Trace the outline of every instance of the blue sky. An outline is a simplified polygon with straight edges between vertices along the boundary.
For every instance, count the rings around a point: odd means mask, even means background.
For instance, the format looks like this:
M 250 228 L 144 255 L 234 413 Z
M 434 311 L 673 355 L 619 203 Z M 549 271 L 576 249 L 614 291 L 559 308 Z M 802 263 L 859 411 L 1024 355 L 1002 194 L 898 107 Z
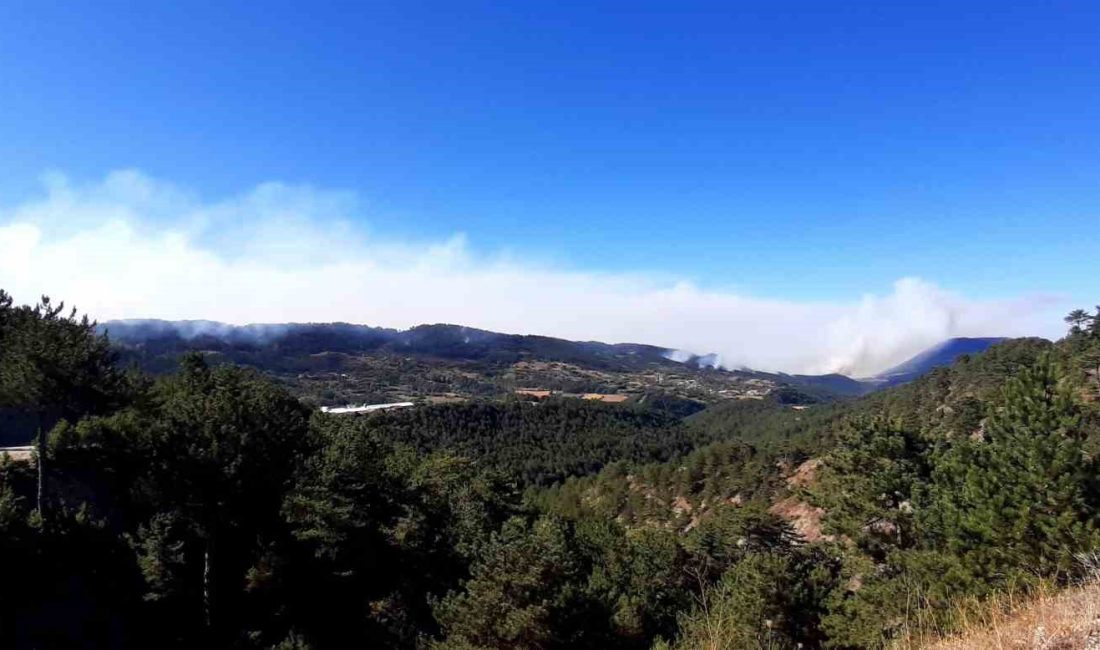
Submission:
M 978 301 L 1054 292 L 1083 305 L 1097 301 L 1095 274 L 1087 272 L 1100 241 L 1100 7 L 1095 2 L 975 3 L 677 2 L 405 3 L 177 3 L 161 7 L 99 3 L 4 3 L 0 9 L 0 205 L 17 206 L 39 194 L 42 172 L 60 171 L 77 183 L 96 183 L 112 170 L 134 169 L 216 204 L 270 181 L 353 194 L 360 206 L 345 216 L 376 237 L 426 245 L 462 232 L 472 253 L 534 259 L 568 270 L 666 276 L 764 298 L 803 301 L 851 301 L 866 292 L 887 293 L 898 279 L 913 276 Z

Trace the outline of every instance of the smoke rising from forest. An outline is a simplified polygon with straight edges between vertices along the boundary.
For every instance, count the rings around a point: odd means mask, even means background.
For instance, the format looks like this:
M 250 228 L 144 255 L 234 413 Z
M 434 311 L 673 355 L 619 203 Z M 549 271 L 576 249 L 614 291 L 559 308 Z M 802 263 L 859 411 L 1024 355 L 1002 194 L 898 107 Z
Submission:
M 1059 335 L 1051 326 L 1067 306 L 1050 296 L 1022 296 L 1005 300 L 973 300 L 916 277 L 897 279 L 888 294 L 855 296 L 849 301 L 811 302 L 767 298 L 703 286 L 689 279 L 670 280 L 648 273 L 600 272 L 475 254 L 461 233 L 435 242 L 403 242 L 377 239 L 361 226 L 363 211 L 355 194 L 273 182 L 213 203 L 136 171 L 118 171 L 99 182 L 78 186 L 59 174 L 45 177 L 43 193 L 0 208 L 0 282 L 20 302 L 33 302 L 41 293 L 69 301 L 99 320 L 126 318 L 201 319 L 238 324 L 339 321 L 397 328 L 445 322 L 509 333 L 539 334 L 571 339 L 645 343 L 703 354 L 713 352 L 724 366 L 807 373 L 841 372 L 855 376 L 871 375 L 951 336 Z

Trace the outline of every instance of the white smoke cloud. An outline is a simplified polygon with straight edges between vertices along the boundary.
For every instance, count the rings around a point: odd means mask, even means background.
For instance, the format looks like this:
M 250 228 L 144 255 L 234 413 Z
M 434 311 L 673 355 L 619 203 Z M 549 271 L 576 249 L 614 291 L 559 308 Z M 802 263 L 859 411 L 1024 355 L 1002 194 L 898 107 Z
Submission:
M 56 174 L 46 177 L 42 195 L 13 206 L 0 207 L 0 285 L 25 303 L 45 294 L 70 301 L 100 320 L 119 318 L 208 319 L 233 323 L 343 321 L 401 328 L 423 323 L 449 322 L 505 332 L 534 333 L 574 339 L 645 343 L 718 355 L 724 365 L 793 372 L 842 372 L 857 376 L 874 373 L 950 336 L 1057 335 L 1065 305 L 1047 296 L 1001 301 L 972 301 L 916 278 L 899 279 L 888 296 L 868 295 L 850 302 L 801 302 L 753 297 L 641 273 L 606 273 L 557 268 L 512 259 L 473 255 L 462 235 L 424 245 L 378 240 L 355 224 L 363 209 L 353 194 L 270 182 L 226 201 L 205 203 L 193 194 L 131 170 L 111 173 L 101 182 L 79 186 Z

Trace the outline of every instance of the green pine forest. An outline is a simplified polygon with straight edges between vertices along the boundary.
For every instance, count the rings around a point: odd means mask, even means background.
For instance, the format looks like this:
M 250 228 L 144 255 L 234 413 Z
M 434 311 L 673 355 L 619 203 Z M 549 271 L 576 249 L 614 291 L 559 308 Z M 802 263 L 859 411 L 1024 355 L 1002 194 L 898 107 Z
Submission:
M 789 399 L 733 400 L 692 413 L 665 399 L 618 406 L 557 398 L 534 405 L 508 396 L 346 418 L 322 414 L 261 372 L 186 353 L 171 374 L 152 376 L 125 364 L 95 324 L 60 302 L 21 306 L 0 290 L 0 428 L 31 424 L 38 432 L 33 462 L 0 456 L 0 648 L 346 648 L 507 649 L 882 648 L 920 626 L 951 629 L 954 605 L 963 599 L 1072 583 L 1080 577 L 1083 557 L 1100 550 L 1100 309 L 1070 313 L 1064 339 L 1012 339 L 906 384 L 861 397 L 792 407 Z

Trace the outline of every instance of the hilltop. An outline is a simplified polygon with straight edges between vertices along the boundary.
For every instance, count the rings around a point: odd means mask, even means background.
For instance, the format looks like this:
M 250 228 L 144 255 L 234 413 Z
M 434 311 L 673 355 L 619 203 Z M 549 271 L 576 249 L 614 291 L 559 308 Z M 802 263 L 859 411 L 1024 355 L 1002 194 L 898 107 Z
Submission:
M 884 387 L 908 382 L 921 376 L 934 368 L 950 365 L 964 355 L 980 354 L 991 346 L 1006 340 L 1002 337 L 987 337 L 985 338 L 952 338 L 928 349 L 900 364 L 882 372 L 865 381 Z
M 568 340 L 542 336 L 507 334 L 450 324 L 422 325 L 405 330 L 341 323 L 305 323 L 233 325 L 209 321 L 126 320 L 101 324 L 126 362 L 153 373 L 171 372 L 182 353 L 201 350 L 212 361 L 251 366 L 273 375 L 306 400 L 318 404 L 428 400 L 501 396 L 523 389 L 547 390 L 562 393 L 615 393 L 639 399 L 652 392 L 709 405 L 735 399 L 760 399 L 769 395 L 788 403 L 812 403 L 856 396 L 918 376 L 930 368 L 950 362 L 956 355 L 931 351 L 907 363 L 904 378 L 899 374 L 862 380 L 838 374 L 798 375 L 716 367 L 712 355 L 696 355 L 652 345 Z M 936 348 L 956 348 L 950 341 Z M 980 351 L 974 344 L 967 351 Z

